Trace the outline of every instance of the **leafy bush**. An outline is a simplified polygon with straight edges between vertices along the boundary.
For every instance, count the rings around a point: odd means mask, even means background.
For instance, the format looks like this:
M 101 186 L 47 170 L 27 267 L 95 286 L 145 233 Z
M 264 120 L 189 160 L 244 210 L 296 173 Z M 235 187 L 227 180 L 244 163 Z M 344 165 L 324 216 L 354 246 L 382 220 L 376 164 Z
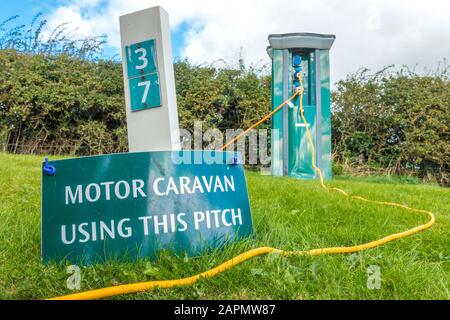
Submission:
M 336 90 L 332 93 L 333 111 L 333 141 L 336 160 L 343 163 L 352 163 L 351 167 L 363 165 L 381 168 L 390 173 L 400 174 L 413 173 L 430 180 L 435 180 L 443 184 L 450 184 L 450 69 L 445 66 L 432 73 L 422 75 L 405 68 L 395 71 L 388 67 L 372 75 L 365 68 L 345 79 L 336 83 Z
M 191 64 L 186 60 L 175 63 L 175 74 L 180 122 L 180 128 L 192 129 L 195 121 L 203 121 L 203 129 L 216 128 L 223 130 L 231 128 L 246 128 L 270 111 L 270 91 L 271 81 L 270 77 L 252 67 L 246 68 L 242 61 L 239 68 L 216 68 L 212 66 L 196 66 Z
M 6 143 L 10 152 L 32 152 L 65 153 L 85 155 L 127 151 L 127 146 L 124 99 L 123 92 L 122 68 L 119 63 L 101 60 L 93 61 L 71 57 L 64 54 L 54 56 L 21 54 L 14 50 L 1 50 L 0 55 L 0 123 L 7 132 Z M 180 123 L 181 127 L 193 131 L 194 121 L 203 121 L 203 128 L 245 128 L 270 110 L 270 78 L 259 75 L 258 71 L 244 67 L 238 70 L 196 66 L 191 65 L 188 61 L 179 61 L 175 66 Z
M 83 154 L 92 154 L 124 151 L 123 138 L 124 132 L 116 129 L 125 127 L 125 118 L 121 67 L 115 63 L 106 61 L 92 62 L 63 55 L 53 56 L 19 54 L 11 50 L 2 50 L 0 54 L 0 123 L 7 128 L 7 143 L 9 151 L 36 152 Z M 91 137 L 93 141 L 88 141 L 87 137 Z M 101 146 L 95 145 L 101 142 Z

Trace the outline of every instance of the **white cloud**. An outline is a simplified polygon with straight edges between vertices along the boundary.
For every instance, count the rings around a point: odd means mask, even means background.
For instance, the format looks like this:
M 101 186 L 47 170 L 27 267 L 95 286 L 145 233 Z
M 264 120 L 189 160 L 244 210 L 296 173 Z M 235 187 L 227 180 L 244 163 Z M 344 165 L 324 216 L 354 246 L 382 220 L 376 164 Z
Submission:
M 331 52 L 332 81 L 344 78 L 347 73 L 354 72 L 362 66 L 377 70 L 387 64 L 434 66 L 443 58 L 450 56 L 450 20 L 447 15 L 450 10 L 450 2 L 446 0 L 429 0 L 425 2 L 420 0 L 340 0 L 318 0 L 307 2 L 295 0 L 230 0 L 224 1 L 200 0 L 192 1 L 170 0 L 161 1 L 145 0 L 75 0 L 59 8 L 49 16 L 50 27 L 62 22 L 70 22 L 80 28 L 80 34 L 108 34 L 110 45 L 118 48 L 120 44 L 118 19 L 120 15 L 156 5 L 162 5 L 169 13 L 173 30 L 185 21 L 191 27 L 186 36 L 182 56 L 196 63 L 211 62 L 221 58 L 232 64 L 236 63 L 241 47 L 245 58 L 248 62 L 269 61 L 265 51 L 268 33 L 311 32 L 336 34 L 337 38 Z M 106 6 L 102 6 L 101 2 L 106 2 Z
M 88 36 L 94 34 L 93 26 L 91 22 L 84 19 L 81 15 L 80 8 L 76 6 L 70 6 L 66 7 L 61 7 L 56 10 L 52 15 L 48 22 L 47 34 L 59 26 L 63 24 L 68 24 L 67 27 L 70 31 L 76 29 L 76 33 L 81 35 Z
M 80 7 L 94 7 L 100 4 L 101 0 L 74 0 L 70 1 L 66 0 L 67 2 L 72 4 L 73 5 Z

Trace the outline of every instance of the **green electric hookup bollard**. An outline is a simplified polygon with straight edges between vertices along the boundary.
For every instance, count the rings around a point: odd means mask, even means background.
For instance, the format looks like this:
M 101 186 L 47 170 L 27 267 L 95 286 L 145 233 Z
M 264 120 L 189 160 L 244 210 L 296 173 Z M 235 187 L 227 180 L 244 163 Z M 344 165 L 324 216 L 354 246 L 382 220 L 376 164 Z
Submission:
M 329 35 L 309 33 L 291 33 L 287 34 L 273 34 L 268 37 L 270 45 L 267 51 L 272 60 L 272 110 L 291 96 L 299 85 L 297 74 L 301 73 L 304 87 L 303 102 L 305 114 L 315 147 L 315 153 L 316 164 L 321 170 L 325 179 L 330 179 L 332 175 L 331 168 L 331 122 L 330 99 L 329 51 L 335 39 L 335 35 Z M 299 101 L 297 96 L 293 102 L 294 107 L 285 106 L 282 111 L 274 115 L 272 123 L 272 176 L 289 176 L 301 179 L 315 179 L 319 177 L 311 165 L 311 154 L 312 150 L 308 142 L 305 125 L 302 120 L 298 109 Z

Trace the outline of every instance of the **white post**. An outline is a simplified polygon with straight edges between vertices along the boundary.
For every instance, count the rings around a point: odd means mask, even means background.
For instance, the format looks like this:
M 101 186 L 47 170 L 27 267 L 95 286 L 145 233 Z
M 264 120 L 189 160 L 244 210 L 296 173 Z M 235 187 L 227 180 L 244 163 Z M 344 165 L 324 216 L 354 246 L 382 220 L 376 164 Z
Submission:
M 129 148 L 130 152 L 149 151 L 168 151 L 180 149 L 180 142 L 173 62 L 170 30 L 168 13 L 158 6 L 125 15 L 120 17 L 120 26 L 126 110 Z

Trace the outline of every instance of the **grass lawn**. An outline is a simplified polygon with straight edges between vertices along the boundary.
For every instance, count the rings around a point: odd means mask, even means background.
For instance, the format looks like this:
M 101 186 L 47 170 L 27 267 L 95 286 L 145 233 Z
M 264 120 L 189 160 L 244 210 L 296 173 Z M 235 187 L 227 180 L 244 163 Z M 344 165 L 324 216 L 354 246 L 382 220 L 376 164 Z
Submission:
M 352 194 L 364 196 L 376 200 L 393 201 L 433 211 L 438 221 L 432 228 L 417 235 L 390 243 L 384 246 L 355 254 L 318 256 L 282 257 L 273 254 L 253 259 L 211 279 L 204 279 L 192 286 L 156 290 L 116 297 L 124 299 L 450 299 L 450 190 L 432 185 L 417 184 L 413 181 L 382 178 L 370 179 L 337 177 L 328 184 L 342 188 Z M 112 262 L 82 268 L 81 290 L 86 290 L 133 282 L 186 277 L 206 270 L 248 249 L 260 246 L 269 246 L 295 250 L 334 246 L 353 245 L 373 240 L 391 233 L 402 231 L 427 221 L 428 217 L 396 208 L 379 206 L 350 200 L 337 193 L 332 193 L 322 190 L 316 181 L 302 181 L 285 178 L 275 178 L 248 171 L 247 178 L 255 232 L 254 237 L 234 245 L 201 257 L 191 258 L 163 253 L 154 261 L 141 261 L 137 263 L 124 263 Z M 38 299 L 73 293 L 66 288 L 66 265 L 60 264 L 43 265 L 40 260 L 40 236 L 41 156 L 16 156 L 0 153 L 0 299 Z M 381 289 L 367 288 L 369 266 L 379 266 L 381 274 Z

